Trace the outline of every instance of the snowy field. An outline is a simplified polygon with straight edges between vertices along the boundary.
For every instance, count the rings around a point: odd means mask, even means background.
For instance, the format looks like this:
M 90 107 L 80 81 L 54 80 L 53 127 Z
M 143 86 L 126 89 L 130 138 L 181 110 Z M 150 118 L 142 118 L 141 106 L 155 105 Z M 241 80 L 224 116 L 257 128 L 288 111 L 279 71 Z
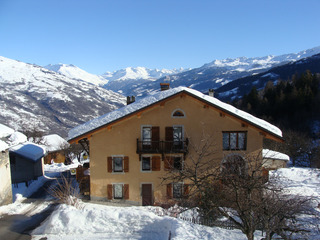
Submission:
M 99 204 L 87 203 L 82 202 L 80 208 L 76 208 L 68 205 L 59 205 L 53 213 L 37 228 L 32 233 L 32 239 L 37 240 L 44 238 L 49 240 L 72 239 L 147 239 L 157 240 L 168 239 L 170 233 L 172 239 L 181 239 L 185 240 L 190 239 L 246 239 L 245 235 L 239 230 L 228 230 L 216 227 L 208 227 L 190 223 L 179 219 L 167 216 L 159 216 L 154 213 L 161 211 L 158 207 L 118 207 Z M 281 182 L 288 192 L 305 196 L 313 196 L 318 200 L 314 203 L 315 209 L 320 201 L 320 170 L 316 169 L 300 168 L 289 168 L 277 170 L 273 173 L 280 176 Z M 18 195 L 17 200 L 12 204 L 0 207 L 0 218 L 2 214 L 35 214 L 46 208 L 50 202 L 39 204 L 36 209 L 32 208 L 32 203 L 22 203 L 23 195 Z M 71 167 L 61 164 L 45 165 L 46 174 L 52 177 L 60 172 Z M 319 239 L 314 228 L 314 233 L 306 239 Z M 262 239 L 261 232 L 257 231 L 255 235 L 255 239 Z M 27 209 L 33 209 L 31 212 Z

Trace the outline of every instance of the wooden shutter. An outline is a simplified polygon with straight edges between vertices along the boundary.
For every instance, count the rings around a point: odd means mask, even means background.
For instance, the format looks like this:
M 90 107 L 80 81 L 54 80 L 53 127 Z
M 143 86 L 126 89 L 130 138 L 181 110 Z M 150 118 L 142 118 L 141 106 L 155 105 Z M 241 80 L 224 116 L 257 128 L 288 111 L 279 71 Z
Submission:
M 171 157 L 166 156 L 164 162 L 164 170 L 171 170 L 173 165 L 173 158 Z
M 129 184 L 125 184 L 124 183 L 123 188 L 124 199 L 127 199 L 125 200 L 129 199 Z
M 129 172 L 129 157 L 127 156 L 125 156 L 123 160 L 124 162 L 124 172 Z
M 152 171 L 160 171 L 161 167 L 161 163 L 160 156 L 153 156 L 152 159 Z
M 165 140 L 166 142 L 165 147 L 167 152 L 170 152 L 172 150 L 173 144 L 173 127 L 166 127 L 165 130 Z
M 167 198 L 170 199 L 172 198 L 172 184 L 167 184 Z
M 156 126 L 153 126 L 151 130 L 151 137 L 152 145 L 152 149 L 157 150 L 159 150 L 160 133 L 160 127 Z
M 183 195 L 186 199 L 188 197 L 189 193 L 189 184 L 184 184 L 184 191 Z
M 110 200 L 112 200 L 113 194 L 112 195 L 113 191 L 113 187 L 112 184 L 108 184 L 107 187 L 107 198 Z
M 107 166 L 109 174 L 111 171 L 112 173 L 112 157 L 108 157 L 107 160 Z

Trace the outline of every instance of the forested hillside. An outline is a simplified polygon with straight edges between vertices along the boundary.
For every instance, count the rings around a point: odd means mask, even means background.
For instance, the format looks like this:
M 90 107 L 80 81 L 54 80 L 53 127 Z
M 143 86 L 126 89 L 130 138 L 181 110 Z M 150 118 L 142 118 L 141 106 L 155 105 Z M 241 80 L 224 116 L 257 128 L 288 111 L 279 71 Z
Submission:
M 292 159 L 293 165 L 312 166 L 320 167 L 320 161 L 319 141 L 320 135 L 320 93 L 319 89 L 320 83 L 320 74 L 307 71 L 300 75 L 294 75 L 290 80 L 279 80 L 276 85 L 271 81 L 267 83 L 265 87 L 259 92 L 254 86 L 249 94 L 243 96 L 243 98 L 233 103 L 238 107 L 258 117 L 260 117 L 278 126 L 282 129 L 285 142 L 284 144 L 272 145 L 271 142 L 266 142 L 265 147 L 281 151 L 289 155 Z

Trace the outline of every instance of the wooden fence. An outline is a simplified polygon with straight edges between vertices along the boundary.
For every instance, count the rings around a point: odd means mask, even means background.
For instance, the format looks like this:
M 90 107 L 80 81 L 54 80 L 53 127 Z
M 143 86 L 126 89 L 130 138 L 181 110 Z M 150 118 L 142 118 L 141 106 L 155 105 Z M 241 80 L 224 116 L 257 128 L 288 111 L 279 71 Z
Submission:
M 179 217 L 176 217 L 182 220 L 196 224 L 203 225 L 211 227 L 215 226 L 216 227 L 220 227 L 225 229 L 232 230 L 236 228 L 238 228 L 238 226 L 234 223 L 228 220 L 226 221 L 220 221 L 207 219 L 197 218 L 190 218 L 177 216 Z

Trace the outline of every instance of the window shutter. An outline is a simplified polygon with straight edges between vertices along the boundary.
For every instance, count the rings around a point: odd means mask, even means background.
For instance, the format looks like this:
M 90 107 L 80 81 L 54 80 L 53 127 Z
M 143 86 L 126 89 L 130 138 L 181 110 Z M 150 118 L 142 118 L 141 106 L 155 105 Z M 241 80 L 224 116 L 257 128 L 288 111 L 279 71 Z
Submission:
M 184 197 L 186 197 L 187 198 L 189 194 L 189 184 L 184 184 L 184 194 L 183 192 Z
M 171 157 L 167 157 L 169 156 L 165 157 L 164 166 L 164 170 L 171 170 L 172 168 L 173 162 L 173 158 Z
M 152 149 L 155 150 L 159 150 L 160 133 L 160 127 L 156 126 L 154 126 L 153 128 L 152 126 L 151 132 L 152 130 L 151 139 Z
M 108 184 L 107 187 L 107 198 L 110 200 L 112 200 L 113 194 L 112 195 L 113 191 L 113 187 L 112 184 Z
M 152 129 L 152 133 L 151 138 L 152 136 L 152 141 L 159 141 L 160 139 L 160 127 L 158 126 L 153 126 Z
M 107 166 L 109 174 L 111 171 L 112 173 L 112 157 L 108 157 L 107 160 Z
M 168 199 L 172 199 L 172 184 L 167 184 L 167 197 Z
M 129 158 L 130 157 L 126 156 L 124 158 L 124 172 L 129 172 Z
M 172 150 L 173 142 L 173 127 L 166 127 L 165 130 L 165 140 L 166 142 L 165 147 L 167 152 L 170 152 Z
M 125 200 L 129 199 L 129 184 L 124 184 L 123 189 L 124 195 L 124 199 L 127 199 Z
M 160 156 L 153 156 L 152 159 L 152 171 L 160 171 L 161 167 L 161 165 Z

